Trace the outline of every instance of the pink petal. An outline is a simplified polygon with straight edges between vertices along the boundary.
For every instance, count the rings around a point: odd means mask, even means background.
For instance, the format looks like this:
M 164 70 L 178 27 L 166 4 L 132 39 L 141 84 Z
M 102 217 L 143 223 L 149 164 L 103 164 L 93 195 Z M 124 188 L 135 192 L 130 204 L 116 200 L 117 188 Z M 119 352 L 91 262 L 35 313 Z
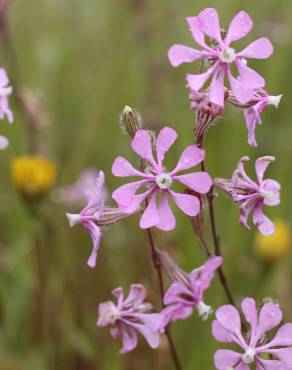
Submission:
M 205 40 L 205 36 L 201 29 L 200 28 L 200 23 L 199 18 L 198 16 L 195 16 L 191 17 L 187 17 L 186 19 L 193 37 L 196 42 L 204 49 L 212 54 L 214 53 L 215 54 L 213 49 L 206 44 Z
M 212 185 L 212 180 L 208 173 L 204 172 L 198 172 L 194 173 L 177 176 L 174 176 L 174 179 L 177 180 L 189 188 L 200 194 L 207 194 L 210 189 Z
M 212 81 L 210 87 L 210 102 L 219 106 L 224 107 L 224 82 L 225 72 L 224 68 L 218 68 L 214 73 L 212 79 Z
M 178 162 L 176 167 L 172 170 L 170 174 L 173 175 L 181 171 L 186 170 L 195 166 L 200 163 L 204 160 L 206 154 L 204 150 L 201 149 L 194 145 L 189 145 L 183 152 Z
M 9 106 L 9 101 L 7 96 L 4 96 L 0 97 L 0 115 L 6 116 L 9 123 L 12 124 L 14 120 L 13 112 L 11 110 Z M 3 118 L 5 117 L 0 117 Z
M 100 229 L 95 223 L 91 221 L 84 223 L 85 228 L 89 231 L 92 240 L 93 246 L 93 248 L 90 256 L 87 262 L 87 265 L 93 269 L 96 265 L 97 254 L 98 254 L 101 237 L 102 235 Z
M 238 70 L 241 84 L 245 87 L 249 89 L 254 89 L 261 88 L 265 86 L 265 81 L 262 76 L 252 69 L 248 67 L 246 63 L 239 60 L 236 63 Z
M 99 315 L 97 323 L 97 326 L 102 327 L 104 327 L 108 325 L 109 324 L 108 315 L 111 311 L 112 312 L 116 310 L 116 307 L 114 303 L 110 301 L 106 302 L 99 304 L 98 311 Z
M 5 137 L 1 135 L 0 136 L 0 150 L 2 150 L 6 149 L 9 145 L 9 140 Z
M 292 346 L 292 324 L 290 323 L 286 323 L 288 324 L 284 324 L 277 332 L 273 340 L 264 347 L 272 348 L 270 347 L 275 347 Z
M 218 14 L 215 8 L 207 8 L 205 9 L 199 13 L 198 18 L 200 29 L 208 36 L 214 40 L 216 40 L 221 46 L 222 42 Z
M 137 336 L 133 328 L 129 327 L 125 327 L 124 324 L 122 328 L 121 326 L 120 332 L 122 337 L 123 346 L 121 350 L 120 351 L 121 354 L 124 354 L 134 349 L 137 345 Z
M 131 144 L 132 149 L 142 158 L 147 160 L 148 162 L 152 164 L 154 168 L 156 168 L 156 164 L 153 157 L 151 136 L 149 132 L 145 130 L 138 130 Z
M 148 328 L 147 326 L 138 324 L 132 325 L 142 334 L 147 342 L 151 348 L 156 348 L 159 346 L 160 340 L 160 335 L 158 331 L 156 332 L 153 331 Z
M 173 191 L 169 191 L 176 205 L 187 215 L 191 217 L 193 217 L 197 216 L 200 212 L 200 202 L 197 197 L 187 194 L 180 194 Z
M 240 103 L 245 104 L 252 99 L 253 95 L 252 89 L 249 88 L 244 85 L 237 79 L 233 77 L 229 70 L 228 77 L 232 92 Z
M 173 282 L 165 294 L 163 300 L 164 304 L 167 305 L 173 304 L 178 302 L 182 303 L 184 300 L 182 297 L 188 293 L 188 291 L 187 287 L 182 284 L 178 282 Z
M 124 303 L 125 306 L 130 305 L 138 306 L 143 303 L 147 296 L 147 292 L 144 286 L 140 284 L 131 284 L 130 291 L 128 296 Z
M 265 360 L 261 358 L 262 359 L 258 359 L 258 364 L 259 362 L 260 366 L 257 365 L 256 370 L 282 370 L 287 370 L 283 368 L 283 364 L 279 361 L 275 360 Z
M 125 207 L 129 206 L 131 202 L 134 198 L 135 194 L 139 188 L 146 184 L 149 181 L 145 180 L 125 184 L 115 190 L 112 194 L 112 198 L 116 201 L 120 208 L 121 207 Z
M 250 370 L 250 369 L 249 365 L 248 365 L 243 362 L 242 362 L 234 368 L 236 369 L 234 370 Z
M 187 306 L 181 303 L 175 303 L 164 308 L 162 312 L 161 312 L 163 319 L 162 323 L 161 330 L 164 331 L 165 327 L 171 322 L 188 318 L 192 314 L 193 310 L 193 307 Z
M 247 35 L 251 30 L 253 26 L 253 22 L 249 15 L 244 11 L 241 11 L 235 15 L 230 24 L 225 41 L 229 46 L 231 43 L 240 39 Z
M 244 109 L 244 115 L 246 123 L 246 127 L 248 132 L 248 143 L 253 146 L 256 147 L 257 147 L 257 143 L 255 135 L 255 129 L 257 124 L 261 124 L 262 122 L 259 114 L 252 108 L 248 108 L 250 109 Z
M 272 350 L 267 351 L 267 353 L 270 353 L 275 355 L 282 363 L 283 366 L 284 364 L 284 369 L 282 370 L 292 370 L 292 360 L 291 362 L 292 356 L 292 349 L 291 347 L 289 348 L 284 348 Z
M 204 85 L 214 72 L 214 71 L 217 67 L 219 63 L 220 62 L 217 62 L 213 65 L 215 66 L 210 67 L 205 73 L 197 74 L 187 74 L 187 83 L 189 88 L 195 91 L 199 91 Z
M 0 87 L 3 87 L 8 85 L 9 84 L 9 80 L 6 70 L 4 68 L 0 68 Z
M 167 193 L 163 192 L 161 201 L 159 207 L 158 211 L 159 215 L 159 223 L 157 224 L 157 228 L 158 228 L 165 231 L 169 231 L 174 229 L 176 224 L 176 221 L 167 199 Z
M 268 180 L 264 180 L 262 184 L 263 190 L 266 191 L 273 193 L 273 198 L 271 199 L 265 198 L 264 203 L 265 205 L 274 206 L 278 205 L 280 202 L 280 193 L 279 193 L 281 186 L 277 181 L 270 179 L 266 179 Z
M 157 208 L 156 201 L 157 192 L 154 192 L 152 195 L 149 203 L 140 220 L 140 227 L 143 229 L 152 228 L 150 227 L 156 226 L 159 222 L 159 216 Z
M 239 53 L 236 55 L 238 56 L 246 58 L 259 59 L 264 59 L 268 58 L 272 55 L 273 51 L 273 47 L 271 43 L 267 38 L 263 37 L 256 40 L 249 45 L 243 50 Z
M 272 162 L 275 160 L 275 157 L 271 156 L 265 156 L 257 159 L 255 163 L 256 174 L 260 184 L 262 183 L 263 179 L 265 173 L 267 168 L 270 164 Z
M 172 66 L 177 67 L 182 64 L 185 63 L 190 63 L 198 59 L 203 57 L 204 55 L 203 53 L 197 50 L 187 46 L 181 45 L 176 44 L 171 47 L 168 52 L 168 57 L 170 62 Z
M 167 127 L 165 127 L 161 130 L 160 131 L 156 141 L 156 150 L 158 163 L 161 167 L 162 161 L 163 163 L 165 153 L 166 153 L 173 144 L 175 141 L 177 137 L 177 135 L 176 131 L 171 128 Z
M 145 175 L 139 171 L 134 168 L 125 158 L 119 156 L 119 157 L 116 158 L 112 166 L 112 173 L 114 176 L 121 177 L 140 176 L 144 177 Z
M 117 287 L 119 288 L 116 288 L 111 292 L 113 296 L 114 295 L 117 299 L 117 302 L 118 306 L 122 306 L 124 298 L 123 289 L 121 287 Z
M 240 361 L 242 355 L 238 353 L 230 350 L 219 350 L 215 353 L 214 360 L 216 369 L 221 370 L 225 370 L 231 368 Z
M 273 223 L 267 216 L 263 215 L 263 222 L 258 225 L 258 229 L 263 235 L 267 236 L 272 235 L 275 231 L 275 227 Z
M 232 343 L 235 341 L 232 333 L 224 328 L 217 320 L 214 320 L 212 323 L 212 334 L 215 339 L 220 342 L 225 343 Z
M 246 320 L 250 325 L 251 329 L 251 335 L 250 344 L 255 346 L 257 338 L 256 337 L 256 332 L 258 320 L 258 314 L 255 300 L 251 298 L 245 298 L 242 303 L 241 306 L 243 312 Z
M 219 307 L 216 311 L 216 317 L 219 323 L 228 331 L 229 331 L 236 336 L 239 340 L 243 342 L 243 339 L 241 333 L 241 321 L 239 313 L 237 309 L 231 305 L 226 305 Z
M 264 305 L 261 309 L 259 314 L 258 329 L 257 337 L 259 339 L 265 334 L 273 329 L 278 325 L 279 325 L 282 320 L 283 315 L 281 310 L 278 305 L 275 304 L 271 302 L 265 304 Z
M 148 190 L 141 194 L 135 195 L 132 200 L 127 206 L 123 206 L 119 205 L 120 210 L 126 214 L 131 214 L 137 211 L 140 207 L 142 202 L 146 200 L 147 196 L 152 192 L 153 188 L 152 186 L 152 188 Z

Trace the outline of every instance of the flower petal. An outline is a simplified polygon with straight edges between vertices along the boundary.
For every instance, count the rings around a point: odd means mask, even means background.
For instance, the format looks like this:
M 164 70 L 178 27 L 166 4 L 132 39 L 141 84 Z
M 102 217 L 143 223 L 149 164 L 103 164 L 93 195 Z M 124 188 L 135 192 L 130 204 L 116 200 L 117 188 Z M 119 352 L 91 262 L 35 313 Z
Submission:
M 92 240 L 93 246 L 93 248 L 90 256 L 87 262 L 87 265 L 93 269 L 96 265 L 97 254 L 98 254 L 100 242 L 102 234 L 99 227 L 92 221 L 85 221 L 87 222 L 83 222 L 84 226 L 89 232 Z
M 220 62 L 217 62 L 205 72 L 200 74 L 187 74 L 187 82 L 188 86 L 191 90 L 198 91 L 201 89 L 214 72 L 214 71 L 217 67 L 219 63 Z
M 238 353 L 230 350 L 219 350 L 215 353 L 214 360 L 216 369 L 221 370 L 225 370 L 231 368 L 239 362 L 241 358 L 241 354 Z
M 270 331 L 276 327 L 278 325 L 279 325 L 282 320 L 283 315 L 281 310 L 278 305 L 271 302 L 264 304 L 260 311 L 259 316 L 258 326 L 257 337 L 259 339 L 266 333 Z
M 165 154 L 173 144 L 177 138 L 177 134 L 175 130 L 171 128 L 167 127 L 165 127 L 161 130 L 160 131 L 156 141 L 156 148 L 157 158 L 159 166 L 161 166 L 164 159 Z
M 177 180 L 191 189 L 198 193 L 202 194 L 206 194 L 210 189 L 212 185 L 212 180 L 208 173 L 204 172 L 197 172 L 195 173 L 187 174 L 178 176 L 174 176 L 174 179 Z
M 144 174 L 141 172 L 137 170 L 124 158 L 120 156 L 116 158 L 112 166 L 112 173 L 114 176 L 121 177 L 141 176 L 144 177 Z
M 271 235 L 275 232 L 275 228 L 274 224 L 268 217 L 263 214 L 263 218 L 262 222 L 258 225 L 258 229 L 263 235 L 267 236 Z
M 248 132 L 248 143 L 253 146 L 256 147 L 257 147 L 257 143 L 255 135 L 255 129 L 257 124 L 261 124 L 262 122 L 259 114 L 252 106 L 251 108 L 245 109 L 244 110 L 244 115 L 246 123 L 246 127 Z
M 155 191 L 152 195 L 149 203 L 140 220 L 140 227 L 143 229 L 152 228 L 150 227 L 156 226 L 159 222 L 159 216 L 156 201 L 157 192 Z
M 218 68 L 214 73 L 212 79 L 212 81 L 210 87 L 210 102 L 219 106 L 224 107 L 224 82 L 225 72 L 224 68 Z
M 158 330 L 156 331 L 152 331 L 151 329 L 144 325 L 136 324 L 135 325 L 133 324 L 137 330 L 141 333 L 151 348 L 156 348 L 159 346 L 160 340 L 160 335 Z
M 224 328 L 219 322 L 218 320 L 214 320 L 212 323 L 212 334 L 217 341 L 224 343 L 233 343 L 234 341 L 234 337 L 232 333 Z
M 199 17 L 197 16 L 193 16 L 191 17 L 187 17 L 186 19 L 193 36 L 194 40 L 204 49 L 210 52 L 215 52 L 206 44 L 205 40 L 205 36 L 201 29 L 200 28 L 200 24 Z
M 241 307 L 244 314 L 246 321 L 250 324 L 251 330 L 250 346 L 255 346 L 256 344 L 256 333 L 258 321 L 258 314 L 255 300 L 251 298 L 245 298 L 242 302 Z
M 225 329 L 229 331 L 236 336 L 239 340 L 243 341 L 243 340 L 241 332 L 241 321 L 240 316 L 238 311 L 234 306 L 230 305 L 226 305 L 219 307 L 216 311 L 216 317 L 218 321 Z
M 5 137 L 1 135 L 0 136 L 0 150 L 2 150 L 6 149 L 9 145 L 9 140 Z
M 192 314 L 193 310 L 193 307 L 185 305 L 182 303 L 176 303 L 168 306 L 164 308 L 161 314 L 163 318 L 161 329 L 163 331 L 166 326 L 171 322 L 173 322 L 177 320 L 184 319 L 188 318 Z
M 237 79 L 232 76 L 230 71 L 229 70 L 228 77 L 232 92 L 240 103 L 245 104 L 252 99 L 253 96 L 252 89 L 249 88 L 245 86 Z
M 275 157 L 271 156 L 265 156 L 258 158 L 255 163 L 255 168 L 257 177 L 260 184 L 262 183 L 265 172 L 267 168 L 270 164 L 271 162 L 275 161 Z
M 133 201 L 135 194 L 138 190 L 141 187 L 146 184 L 147 184 L 148 180 L 143 180 L 126 184 L 125 184 L 116 189 L 112 194 L 112 198 L 116 201 L 119 206 L 123 208 L 129 206 L 132 201 Z
M 194 217 L 198 215 L 200 211 L 201 207 L 200 206 L 200 202 L 198 198 L 192 195 L 188 194 L 183 194 L 177 193 L 173 191 L 169 191 L 176 205 L 187 215 L 191 217 Z
M 145 130 L 138 130 L 134 138 L 131 143 L 132 148 L 141 158 L 145 159 L 156 168 L 156 164 L 153 157 L 152 148 L 152 143 L 151 136 L 149 132 Z
M 158 211 L 159 215 L 159 223 L 157 224 L 157 228 L 158 228 L 165 231 L 169 231 L 174 229 L 176 224 L 176 220 L 170 207 L 168 201 L 166 192 L 163 192 L 161 201 L 159 207 Z
M 275 355 L 282 364 L 283 366 L 284 364 L 284 369 L 282 370 L 292 370 L 292 364 L 291 360 L 292 356 L 292 349 L 291 347 L 289 348 L 285 348 L 269 350 L 266 352 Z
M 125 307 L 126 306 L 131 305 L 135 307 L 141 305 L 146 298 L 147 297 L 147 293 L 145 287 L 141 284 L 131 284 L 130 291 L 127 298 L 124 302 Z
M 127 327 L 124 325 L 120 327 L 120 333 L 122 337 L 123 346 L 121 350 L 120 351 L 121 354 L 124 354 L 134 349 L 137 345 L 137 336 L 134 329 L 130 327 Z
M 99 304 L 98 311 L 99 315 L 97 323 L 97 326 L 102 327 L 104 327 L 110 324 L 108 317 L 109 317 L 108 313 L 115 312 L 116 310 L 116 306 L 113 302 L 109 301 Z
M 240 11 L 240 12 L 236 14 L 234 18 L 232 20 L 228 29 L 227 36 L 225 40 L 225 43 L 229 44 L 240 39 L 247 35 L 251 30 L 253 26 L 253 22 L 250 16 L 244 11 Z
M 206 154 L 204 150 L 201 149 L 194 145 L 189 145 L 183 152 L 178 162 L 176 167 L 172 170 L 170 174 L 172 175 L 184 170 L 186 170 L 195 166 L 200 163 L 204 160 Z
M 265 360 L 261 358 L 259 359 L 257 359 L 258 364 L 260 364 L 260 366 L 257 365 L 256 370 L 287 370 L 283 368 L 283 366 L 282 362 L 275 360 Z
M 265 205 L 274 206 L 278 205 L 280 202 L 280 190 L 281 186 L 277 181 L 270 179 L 266 179 L 268 180 L 264 180 L 262 184 L 263 190 L 269 192 L 273 195 L 271 199 L 267 198 L 265 198 L 264 203 Z
M 256 89 L 261 88 L 265 86 L 265 82 L 264 78 L 255 71 L 252 69 L 248 67 L 246 63 L 239 60 L 237 60 L 236 63 L 240 78 L 240 82 L 245 88 L 252 89 Z
M 221 46 L 222 42 L 218 14 L 215 8 L 207 8 L 205 9 L 199 13 L 198 18 L 200 29 L 208 36 L 219 43 Z
M 190 63 L 198 59 L 203 57 L 204 55 L 202 52 L 187 46 L 176 44 L 171 47 L 168 52 L 168 57 L 170 62 L 172 66 L 177 67 L 182 64 L 185 63 Z
M 272 55 L 273 51 L 273 47 L 269 39 L 263 37 L 254 41 L 243 50 L 239 53 L 236 55 L 238 56 L 246 58 L 259 59 L 264 59 L 268 58 Z
M 273 340 L 264 347 L 272 348 L 270 347 L 275 347 L 292 346 L 292 324 L 290 323 L 286 323 L 288 324 L 284 324 L 277 332 Z

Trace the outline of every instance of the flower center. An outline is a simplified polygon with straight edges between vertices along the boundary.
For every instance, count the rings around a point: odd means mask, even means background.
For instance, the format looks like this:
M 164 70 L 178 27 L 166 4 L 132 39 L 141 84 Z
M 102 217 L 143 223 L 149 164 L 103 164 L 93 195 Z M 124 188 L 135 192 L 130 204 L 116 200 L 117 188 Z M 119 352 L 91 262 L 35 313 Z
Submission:
M 110 311 L 112 312 L 107 313 L 106 318 L 110 324 L 114 324 L 116 321 L 116 320 L 120 318 L 120 316 L 117 310 L 116 312 L 112 311 Z
M 229 47 L 225 49 L 220 53 L 219 58 L 222 62 L 227 63 L 233 63 L 236 58 L 236 53 L 234 49 Z
M 213 313 L 213 311 L 212 307 L 207 305 L 202 301 L 200 301 L 197 305 L 196 307 L 198 311 L 199 315 L 202 319 L 204 321 L 206 321 L 208 319 L 209 315 Z
M 244 354 L 242 355 L 242 359 L 245 364 L 250 364 L 254 362 L 254 358 L 256 353 L 254 349 L 252 348 L 248 348 Z
M 274 105 L 277 109 L 278 107 L 278 106 L 281 100 L 282 96 L 283 95 L 280 95 L 276 96 L 268 96 L 268 98 L 267 103 L 270 105 Z
M 275 193 L 271 191 L 260 190 L 260 195 L 264 198 L 269 201 L 273 201 L 275 198 Z
M 172 179 L 170 175 L 165 173 L 162 173 L 156 177 L 156 182 L 158 186 L 162 189 L 168 189 L 171 185 L 172 183 Z

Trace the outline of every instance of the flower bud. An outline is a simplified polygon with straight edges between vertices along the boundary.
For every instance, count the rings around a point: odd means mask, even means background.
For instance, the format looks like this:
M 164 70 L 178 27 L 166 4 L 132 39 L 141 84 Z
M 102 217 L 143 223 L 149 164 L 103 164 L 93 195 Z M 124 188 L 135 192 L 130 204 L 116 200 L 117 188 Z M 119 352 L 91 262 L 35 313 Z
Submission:
M 120 118 L 122 129 L 133 139 L 137 131 L 142 128 L 143 125 L 142 118 L 139 112 L 138 112 L 134 109 L 128 106 L 126 106 L 121 114 L 121 120 Z
M 268 263 L 272 263 L 288 255 L 291 247 L 291 234 L 289 226 L 287 223 L 280 219 L 274 222 L 275 226 L 275 233 L 269 236 L 265 236 L 260 233 L 256 235 L 254 246 L 256 254 L 263 262 Z

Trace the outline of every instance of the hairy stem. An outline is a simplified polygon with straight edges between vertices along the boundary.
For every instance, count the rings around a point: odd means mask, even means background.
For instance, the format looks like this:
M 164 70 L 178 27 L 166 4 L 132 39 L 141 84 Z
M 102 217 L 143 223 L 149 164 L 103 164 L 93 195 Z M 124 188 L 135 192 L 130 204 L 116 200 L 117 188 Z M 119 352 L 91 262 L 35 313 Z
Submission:
M 153 235 L 151 229 L 146 229 L 146 231 L 150 247 L 151 253 L 152 262 L 157 274 L 159 285 L 161 303 L 164 308 L 163 298 L 164 296 L 164 288 L 162 272 L 161 265 L 161 259 L 154 242 Z M 166 327 L 165 332 L 168 342 L 171 355 L 176 370 L 182 370 L 182 367 L 174 344 L 169 327 Z

